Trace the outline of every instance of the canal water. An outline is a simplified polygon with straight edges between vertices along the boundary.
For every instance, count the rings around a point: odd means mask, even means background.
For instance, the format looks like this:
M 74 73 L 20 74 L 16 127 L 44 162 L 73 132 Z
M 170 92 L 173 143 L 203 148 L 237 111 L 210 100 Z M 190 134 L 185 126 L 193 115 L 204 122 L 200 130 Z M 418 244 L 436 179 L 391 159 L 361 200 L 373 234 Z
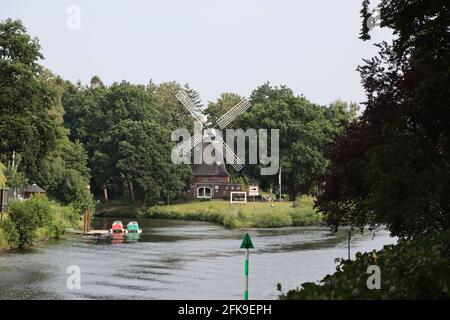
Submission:
M 244 282 L 244 253 L 239 248 L 245 230 L 228 230 L 212 223 L 165 220 L 143 219 L 138 221 L 143 230 L 138 241 L 126 241 L 76 236 L 69 236 L 62 240 L 43 243 L 27 251 L 0 255 L 0 299 L 242 299 Z M 291 227 L 275 229 L 248 229 L 255 246 L 250 255 L 250 272 L 249 299 L 274 299 L 278 298 L 277 283 L 281 283 L 283 291 L 297 287 L 302 282 L 317 281 L 335 270 L 335 258 L 347 257 L 347 234 L 345 230 L 334 233 L 323 227 Z M 353 234 L 351 251 L 353 258 L 356 251 L 369 251 L 396 242 L 385 230 L 375 233 Z M 71 265 L 78 265 L 81 271 L 81 289 L 67 289 L 67 268 Z M 94 222 L 94 227 L 108 229 L 113 219 L 97 218 Z

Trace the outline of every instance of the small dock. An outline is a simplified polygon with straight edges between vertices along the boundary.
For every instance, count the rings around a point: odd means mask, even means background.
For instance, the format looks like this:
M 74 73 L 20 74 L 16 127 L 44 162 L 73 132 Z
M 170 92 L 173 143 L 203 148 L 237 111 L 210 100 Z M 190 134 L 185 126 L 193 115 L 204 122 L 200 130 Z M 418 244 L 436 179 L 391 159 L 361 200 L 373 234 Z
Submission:
M 90 230 L 84 233 L 86 234 L 83 235 L 98 236 L 102 236 L 107 235 L 109 234 L 109 230 Z
M 102 236 L 107 235 L 109 234 L 109 230 L 91 230 L 84 232 L 83 233 L 83 230 L 72 229 L 73 228 L 65 230 L 67 233 L 83 235 L 96 236 Z

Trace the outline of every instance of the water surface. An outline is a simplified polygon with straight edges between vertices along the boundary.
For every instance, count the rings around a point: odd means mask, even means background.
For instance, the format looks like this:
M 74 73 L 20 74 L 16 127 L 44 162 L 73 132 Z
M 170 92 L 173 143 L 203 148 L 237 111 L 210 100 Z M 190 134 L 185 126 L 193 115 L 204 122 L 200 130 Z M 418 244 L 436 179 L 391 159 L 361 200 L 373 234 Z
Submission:
M 28 251 L 0 255 L 0 299 L 242 299 L 244 282 L 243 273 L 244 252 L 239 249 L 245 230 L 228 230 L 212 223 L 166 220 L 143 219 L 138 221 L 144 231 L 138 241 L 127 241 L 75 236 L 70 236 L 63 240 L 43 243 Z M 335 258 L 347 257 L 347 231 L 333 233 L 323 227 L 290 227 L 275 229 L 249 229 L 255 248 L 250 255 L 250 299 L 276 299 L 280 293 L 276 290 L 277 283 L 281 283 L 284 291 L 297 287 L 302 282 L 319 280 L 335 269 Z M 396 242 L 386 231 L 379 231 L 375 234 L 353 234 L 351 256 L 357 251 L 369 251 Z M 81 290 L 69 290 L 65 284 L 68 276 L 66 272 L 68 265 L 78 265 L 81 270 Z M 95 227 L 108 229 L 113 219 L 97 218 L 94 222 Z M 123 219 L 124 224 L 129 221 Z

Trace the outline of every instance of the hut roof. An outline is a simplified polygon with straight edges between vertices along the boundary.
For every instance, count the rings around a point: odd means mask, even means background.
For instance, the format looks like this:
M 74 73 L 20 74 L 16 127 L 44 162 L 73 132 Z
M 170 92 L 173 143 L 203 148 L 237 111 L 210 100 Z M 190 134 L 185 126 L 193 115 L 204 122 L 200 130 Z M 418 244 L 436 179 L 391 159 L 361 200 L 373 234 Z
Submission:
M 24 192 L 29 193 L 45 193 L 47 192 L 36 184 L 32 184 L 32 185 L 27 186 L 24 191 Z

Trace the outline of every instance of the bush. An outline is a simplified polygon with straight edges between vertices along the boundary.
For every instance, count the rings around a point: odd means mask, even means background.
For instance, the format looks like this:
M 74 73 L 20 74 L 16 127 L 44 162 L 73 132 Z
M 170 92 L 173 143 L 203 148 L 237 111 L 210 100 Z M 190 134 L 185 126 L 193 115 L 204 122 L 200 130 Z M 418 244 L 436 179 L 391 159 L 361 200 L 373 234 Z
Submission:
M 10 247 L 8 241 L 7 236 L 4 232 L 2 228 L 0 226 L 0 252 L 4 250 L 6 250 L 10 249 Z
M 7 219 L 3 219 L 0 223 L 0 250 L 3 249 L 12 249 L 17 248 L 19 245 L 19 234 L 14 224 L 11 220 Z
M 80 225 L 80 218 L 77 210 L 69 206 L 62 206 L 50 200 L 45 196 L 36 195 L 25 201 L 20 201 L 12 202 L 9 207 L 8 212 L 12 224 L 18 232 L 18 247 L 22 248 L 28 245 L 31 245 L 34 240 L 38 239 L 40 240 L 54 238 L 58 238 L 64 233 L 65 229 L 74 226 Z
M 322 223 L 323 219 L 323 215 L 322 214 L 317 212 L 312 208 L 304 208 L 300 209 L 297 209 L 290 212 L 290 216 L 292 220 L 292 225 L 297 226 L 303 226 L 314 225 L 320 223 Z
M 11 203 L 8 209 L 9 217 L 17 229 L 19 236 L 19 240 L 18 247 L 21 248 L 31 244 L 36 237 L 36 230 L 41 227 L 50 222 L 51 214 L 50 205 L 46 197 L 42 196 L 34 196 L 24 202 L 16 201 Z
M 355 260 L 341 260 L 334 274 L 326 276 L 319 284 L 311 283 L 303 283 L 301 290 L 292 290 L 279 298 L 284 299 L 450 299 L 450 231 L 414 240 L 400 240 L 398 244 L 386 246 L 381 250 L 368 253 L 358 253 Z M 369 276 L 366 269 L 371 265 L 379 266 L 381 273 L 381 290 L 369 290 L 366 283 Z

